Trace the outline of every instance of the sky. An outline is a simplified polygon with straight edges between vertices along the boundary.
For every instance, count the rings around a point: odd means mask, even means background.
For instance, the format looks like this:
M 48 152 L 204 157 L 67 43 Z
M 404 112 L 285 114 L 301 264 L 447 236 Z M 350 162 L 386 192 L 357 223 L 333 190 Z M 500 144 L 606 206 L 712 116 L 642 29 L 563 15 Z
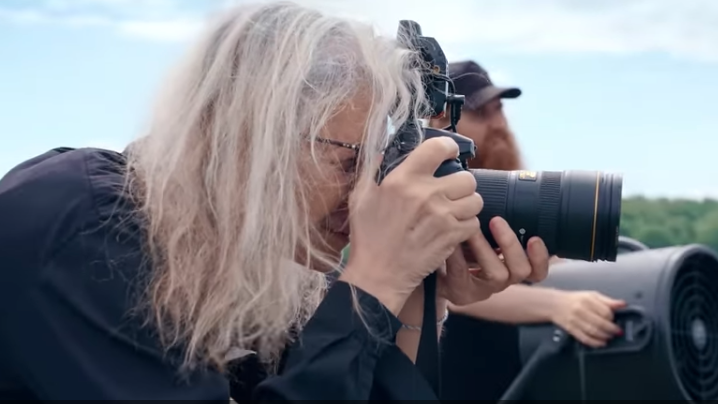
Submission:
M 516 85 L 524 91 L 519 99 L 505 101 L 505 110 L 531 170 L 599 170 L 620 173 L 624 175 L 624 196 L 642 194 L 650 197 L 693 198 L 718 197 L 718 103 L 713 99 L 718 92 L 718 0 L 470 0 L 298 0 L 299 3 L 371 23 L 387 35 L 394 35 L 400 19 L 414 19 L 423 26 L 424 35 L 436 37 L 451 61 L 473 59 L 486 67 L 497 85 Z M 120 150 L 143 130 L 149 118 L 155 92 L 170 69 L 201 30 L 208 16 L 241 1 L 213 0 L 0 0 L 0 176 L 22 161 L 55 147 L 101 147 Z

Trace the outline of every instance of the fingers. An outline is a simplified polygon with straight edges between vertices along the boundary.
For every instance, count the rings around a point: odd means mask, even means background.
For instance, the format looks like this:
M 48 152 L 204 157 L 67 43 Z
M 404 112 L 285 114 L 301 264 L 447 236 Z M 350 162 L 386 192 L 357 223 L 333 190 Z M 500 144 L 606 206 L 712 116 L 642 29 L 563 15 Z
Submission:
M 580 309 L 573 314 L 566 331 L 570 333 L 577 339 L 588 346 L 595 347 L 601 347 L 606 345 L 607 341 L 617 335 L 621 335 L 622 331 L 618 325 L 613 322 L 614 314 L 613 310 L 608 303 L 620 302 L 613 299 L 608 298 L 596 292 L 578 292 L 581 297 Z
M 527 278 L 532 272 L 532 264 L 513 230 L 512 230 L 507 222 L 501 217 L 493 217 L 489 223 L 489 227 L 496 243 L 501 250 L 506 265 L 510 270 L 510 283 L 517 283 Z M 545 258 L 545 262 L 541 262 L 538 256 L 534 258 L 542 271 L 547 273 L 548 261 L 548 254 L 546 251 Z M 494 252 L 492 254 L 500 264 L 499 259 Z M 546 265 L 546 269 L 542 268 Z
M 606 341 L 616 335 L 620 334 L 621 331 L 619 327 L 610 320 L 594 312 L 587 312 L 582 323 L 584 326 L 584 330 L 587 334 L 599 339 Z
M 622 300 L 613 299 L 601 294 L 598 294 L 597 298 L 599 299 L 605 304 L 612 310 L 617 310 L 623 308 L 627 306 L 626 302 Z
M 458 200 L 476 193 L 476 181 L 472 173 L 468 171 L 460 171 L 440 178 L 439 185 L 440 189 L 449 200 Z
M 624 306 L 626 302 L 611 299 L 599 293 L 595 293 L 588 302 L 589 307 L 592 311 L 592 314 L 599 318 L 595 321 L 595 325 L 612 336 L 621 334 L 622 332 L 621 328 L 613 322 L 614 318 L 614 306 L 618 305 L 620 306 Z
M 610 339 L 616 334 L 607 329 L 608 325 L 606 323 L 611 324 L 611 322 L 591 312 L 585 312 L 581 314 L 580 318 L 576 318 L 565 327 L 566 331 L 579 341 L 584 344 L 591 347 L 597 348 L 605 346 Z
M 539 237 L 532 237 L 527 244 L 527 255 L 532 269 L 530 274 L 525 279 L 531 282 L 541 282 L 547 277 L 550 264 L 549 254 L 545 244 Z
M 453 139 L 446 137 L 433 138 L 428 139 L 415 148 L 394 171 L 409 174 L 429 175 L 433 176 L 437 169 L 444 161 L 456 159 L 459 154 L 459 146 Z
M 566 331 L 583 344 L 591 347 L 596 348 L 602 347 L 606 345 L 606 341 L 602 339 L 595 337 L 590 334 L 586 333 L 583 329 L 576 328 L 572 329 L 566 329 Z
M 469 194 L 470 195 L 457 200 L 453 201 L 450 206 L 451 211 L 455 218 L 460 221 L 470 219 L 476 217 L 483 207 L 483 200 L 480 195 L 476 193 Z
M 509 271 L 506 266 L 500 259 L 482 233 L 480 231 L 466 241 L 466 242 L 481 271 L 475 272 L 476 277 L 484 281 L 496 291 L 505 289 L 510 276 Z
M 454 239 L 452 244 L 457 246 L 462 243 L 466 240 L 476 236 L 477 234 L 481 234 L 481 229 L 478 218 L 474 215 L 470 215 L 468 219 L 458 221 L 457 225 L 455 227 L 455 232 Z M 462 250 L 460 247 L 455 249 L 461 252 Z
M 456 248 L 452 254 L 447 258 L 446 263 L 446 273 L 450 276 L 458 271 L 463 271 L 468 270 L 468 264 L 464 256 L 463 252 L 461 248 Z

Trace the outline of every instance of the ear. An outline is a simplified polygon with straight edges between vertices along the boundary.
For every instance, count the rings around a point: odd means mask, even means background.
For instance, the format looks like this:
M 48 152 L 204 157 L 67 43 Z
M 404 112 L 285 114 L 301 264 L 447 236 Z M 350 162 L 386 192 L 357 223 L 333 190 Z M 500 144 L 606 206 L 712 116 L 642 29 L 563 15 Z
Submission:
M 429 127 L 441 129 L 449 125 L 450 123 L 450 109 L 451 107 L 447 105 L 444 114 L 441 118 L 431 119 L 429 122 Z
M 428 126 L 431 128 L 440 129 L 445 127 L 449 125 L 449 120 L 445 118 L 437 118 L 433 119 L 428 120 Z

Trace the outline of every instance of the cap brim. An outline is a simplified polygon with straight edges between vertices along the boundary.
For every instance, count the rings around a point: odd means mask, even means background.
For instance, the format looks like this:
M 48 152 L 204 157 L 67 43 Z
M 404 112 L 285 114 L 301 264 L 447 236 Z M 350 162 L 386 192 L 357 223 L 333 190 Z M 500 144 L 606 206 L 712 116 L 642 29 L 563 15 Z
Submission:
M 519 97 L 522 93 L 521 89 L 514 87 L 502 87 L 490 86 L 483 89 L 466 101 L 466 106 L 470 109 L 477 109 L 494 99 L 514 99 Z

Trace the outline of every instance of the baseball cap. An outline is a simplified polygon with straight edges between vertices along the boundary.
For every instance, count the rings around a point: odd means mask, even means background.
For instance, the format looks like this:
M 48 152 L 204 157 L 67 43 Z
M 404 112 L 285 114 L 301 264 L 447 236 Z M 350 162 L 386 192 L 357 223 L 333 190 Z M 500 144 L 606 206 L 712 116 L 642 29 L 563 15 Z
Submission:
M 487 71 L 473 61 L 463 61 L 449 64 L 448 73 L 454 84 L 456 94 L 465 95 L 465 108 L 474 110 L 480 108 L 492 99 L 499 98 L 506 98 L 510 99 L 517 98 L 523 93 L 520 89 L 515 87 L 498 87 L 493 84 Z

